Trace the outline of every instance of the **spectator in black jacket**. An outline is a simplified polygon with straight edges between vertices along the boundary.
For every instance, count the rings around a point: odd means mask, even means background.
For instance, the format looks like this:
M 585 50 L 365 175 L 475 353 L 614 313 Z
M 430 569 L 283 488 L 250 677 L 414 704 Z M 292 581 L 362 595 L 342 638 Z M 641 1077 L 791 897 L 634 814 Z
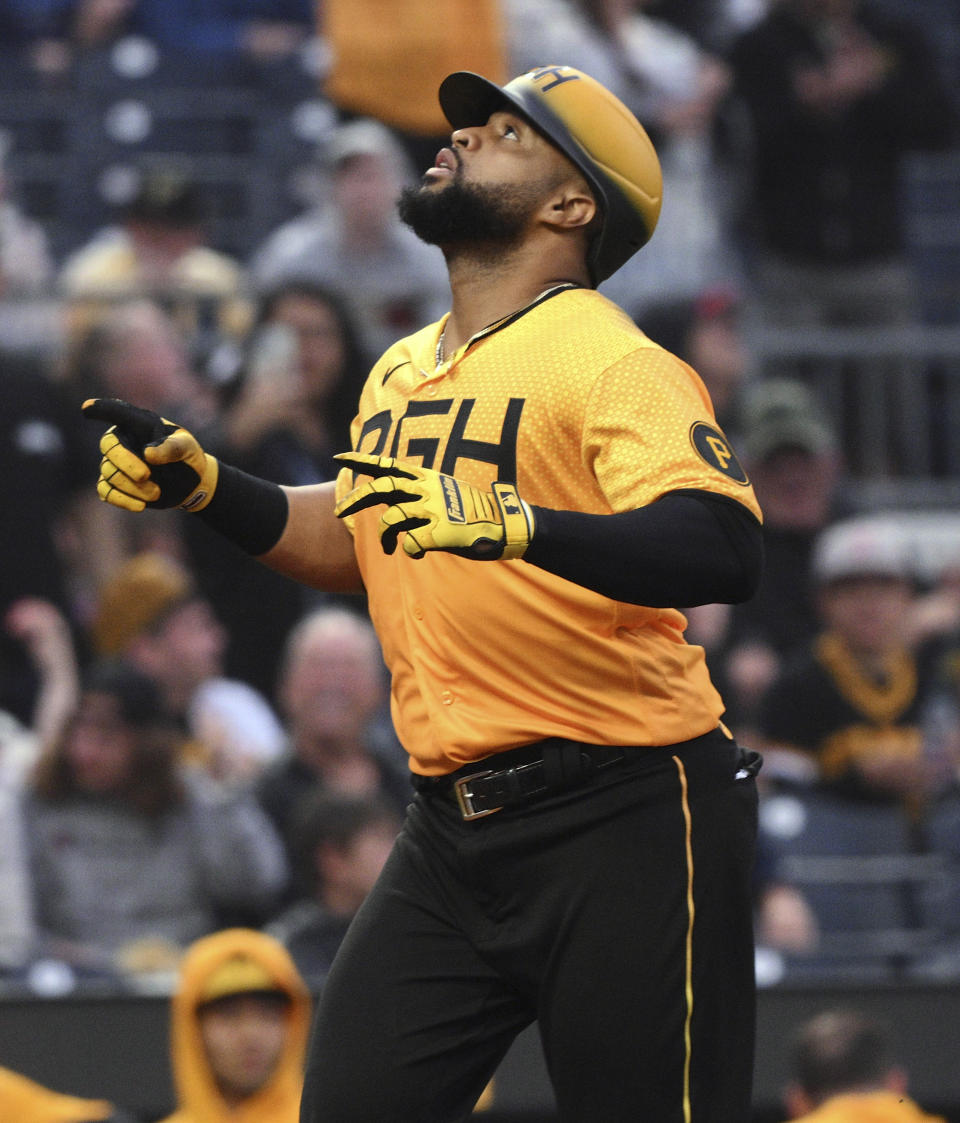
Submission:
M 785 324 L 905 322 L 912 318 L 915 298 L 904 256 L 903 223 L 899 194 L 901 157 L 908 151 L 945 147 L 954 136 L 953 107 L 934 55 L 916 23 L 889 16 L 870 0 L 774 0 L 766 17 L 735 41 L 731 53 L 736 88 L 749 122 L 752 174 L 745 200 L 751 223 L 758 295 L 769 318 Z

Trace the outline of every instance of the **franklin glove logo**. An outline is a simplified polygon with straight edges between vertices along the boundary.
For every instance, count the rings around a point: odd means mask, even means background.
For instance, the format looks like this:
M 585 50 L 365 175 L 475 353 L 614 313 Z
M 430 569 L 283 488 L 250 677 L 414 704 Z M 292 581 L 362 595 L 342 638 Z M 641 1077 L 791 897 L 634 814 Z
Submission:
M 465 521 L 461 494 L 456 479 L 447 475 L 440 475 L 447 516 L 451 522 L 464 523 Z

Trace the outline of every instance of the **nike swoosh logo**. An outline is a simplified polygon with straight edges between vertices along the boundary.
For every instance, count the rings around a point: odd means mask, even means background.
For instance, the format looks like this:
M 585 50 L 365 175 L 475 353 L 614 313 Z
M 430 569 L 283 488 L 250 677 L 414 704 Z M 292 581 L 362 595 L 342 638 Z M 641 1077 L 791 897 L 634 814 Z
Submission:
M 394 372 L 406 365 L 411 365 L 409 360 L 396 365 L 385 373 L 380 384 L 383 386 Z

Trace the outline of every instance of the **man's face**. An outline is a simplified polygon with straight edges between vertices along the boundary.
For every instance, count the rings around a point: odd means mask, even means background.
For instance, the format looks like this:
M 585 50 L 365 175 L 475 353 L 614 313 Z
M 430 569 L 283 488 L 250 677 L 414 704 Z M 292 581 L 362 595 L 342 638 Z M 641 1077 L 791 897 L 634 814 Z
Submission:
M 549 194 L 572 173 L 567 159 L 518 114 L 496 111 L 485 125 L 461 129 L 453 133 L 453 145 L 439 152 L 435 165 L 426 172 L 420 186 L 404 188 L 399 203 L 400 218 L 425 242 L 447 248 L 467 245 L 506 248 L 520 243 L 532 219 Z
M 198 1015 L 200 1031 L 210 1068 L 218 1087 L 228 1102 L 235 1103 L 256 1094 L 270 1079 L 283 1053 L 287 1031 L 286 1005 L 272 998 L 249 994 L 242 994 L 222 999 L 201 1009 Z
M 401 181 L 400 170 L 384 155 L 366 153 L 351 156 L 340 163 L 333 176 L 333 194 L 336 207 L 351 230 L 374 232 L 382 231 L 387 225 L 387 219 Z
M 276 302 L 270 321 L 282 324 L 292 329 L 297 336 L 300 371 L 306 392 L 311 402 L 322 404 L 335 388 L 343 370 L 345 361 L 345 344 L 342 328 L 333 307 L 319 299 L 304 294 L 290 293 Z
M 222 661 L 227 639 L 226 633 L 207 601 L 197 598 L 177 607 L 163 622 L 153 638 L 158 657 L 166 667 L 165 679 L 199 683 L 212 676 L 222 673 Z
M 362 731 L 384 699 L 384 687 L 379 653 L 372 636 L 348 626 L 342 627 L 321 623 L 301 638 L 289 661 L 280 690 L 285 713 L 303 748 L 314 740 L 362 746 Z
M 751 466 L 750 473 L 767 525 L 798 530 L 809 530 L 819 528 L 828 516 L 836 485 L 837 466 L 835 457 L 829 453 L 815 453 L 803 448 L 785 447 L 775 451 L 758 463 Z
M 123 717 L 117 699 L 109 694 L 92 691 L 85 693 L 67 738 L 66 752 L 75 783 L 80 790 L 93 795 L 106 795 L 120 791 L 129 781 L 133 762 L 136 733 Z
M 321 844 L 315 856 L 316 870 L 320 881 L 328 891 L 327 905 L 335 910 L 350 914 L 358 909 L 375 884 L 393 848 L 398 828 L 393 822 L 374 822 L 360 830 L 354 838 L 342 848 L 330 843 Z
M 855 651 L 867 655 L 879 655 L 903 646 L 907 643 L 909 614 L 913 598 L 911 585 L 908 581 L 896 577 L 864 575 L 860 577 L 851 577 L 830 583 L 821 590 L 819 596 L 822 615 L 827 626 L 840 634 Z

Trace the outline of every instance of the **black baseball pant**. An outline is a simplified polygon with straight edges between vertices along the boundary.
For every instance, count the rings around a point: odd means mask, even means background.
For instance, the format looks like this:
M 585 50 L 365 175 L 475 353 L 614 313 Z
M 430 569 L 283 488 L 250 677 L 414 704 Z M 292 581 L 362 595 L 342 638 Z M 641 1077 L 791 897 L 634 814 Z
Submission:
M 350 929 L 321 996 L 305 1083 L 301 1123 L 452 1123 L 466 1118 L 517 1033 L 536 1019 L 562 1123 L 744 1123 L 750 1113 L 755 1005 L 751 891 L 757 788 L 737 746 L 719 731 L 675 747 L 631 750 L 628 762 L 595 774 L 586 785 L 474 821 L 464 821 L 449 792 L 416 795 L 388 864 Z

